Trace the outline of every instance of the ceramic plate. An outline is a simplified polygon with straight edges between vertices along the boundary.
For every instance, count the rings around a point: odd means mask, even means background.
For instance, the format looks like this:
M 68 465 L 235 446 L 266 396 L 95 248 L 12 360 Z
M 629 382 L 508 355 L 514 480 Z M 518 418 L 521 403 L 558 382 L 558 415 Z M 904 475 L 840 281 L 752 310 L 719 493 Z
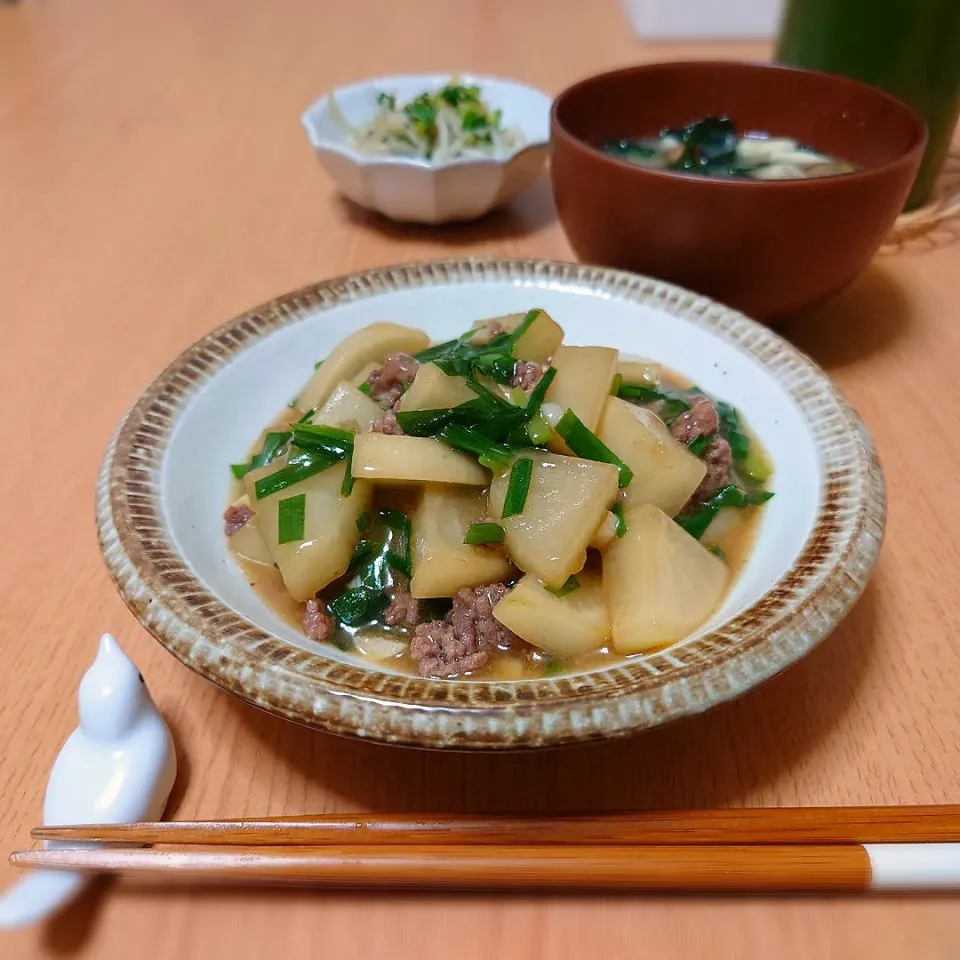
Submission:
M 226 690 L 270 712 L 319 729 L 375 740 L 430 748 L 521 749 L 622 736 L 700 712 L 740 695 L 804 656 L 838 624 L 863 590 L 879 551 L 884 521 L 884 486 L 873 446 L 859 419 L 821 369 L 768 329 L 703 297 L 635 274 L 557 262 L 456 260 L 393 267 L 326 281 L 255 308 L 205 337 L 175 360 L 144 393 L 117 430 L 102 467 L 97 500 L 99 535 L 106 564 L 121 594 L 143 625 L 184 664 Z M 593 671 L 550 679 L 515 681 L 437 681 L 404 675 L 307 640 L 260 601 L 229 556 L 220 518 L 228 497 L 229 463 L 242 460 L 261 427 L 282 409 L 337 340 L 369 322 L 387 319 L 424 328 L 437 340 L 457 335 L 478 318 L 524 310 L 542 306 L 564 327 L 569 343 L 602 344 L 658 359 L 741 409 L 775 461 L 774 496 L 762 518 L 754 551 L 723 605 L 696 635 L 666 650 Z

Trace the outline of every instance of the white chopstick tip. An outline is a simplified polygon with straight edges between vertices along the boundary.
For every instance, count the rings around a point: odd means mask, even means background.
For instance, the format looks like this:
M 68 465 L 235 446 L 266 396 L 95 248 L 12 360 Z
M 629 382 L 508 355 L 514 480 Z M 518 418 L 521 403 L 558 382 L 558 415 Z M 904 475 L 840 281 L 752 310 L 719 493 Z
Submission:
M 940 890 L 960 889 L 960 843 L 888 843 L 884 844 L 863 844 L 870 861 L 872 874 L 870 889 L 879 891 Z

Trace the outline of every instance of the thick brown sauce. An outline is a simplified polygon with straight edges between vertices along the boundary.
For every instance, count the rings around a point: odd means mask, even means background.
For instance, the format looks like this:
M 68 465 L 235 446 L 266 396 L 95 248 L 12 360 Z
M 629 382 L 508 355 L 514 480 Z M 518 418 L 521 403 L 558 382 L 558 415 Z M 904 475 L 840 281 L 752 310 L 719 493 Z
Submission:
M 504 651 L 494 656 L 483 668 L 459 679 L 492 680 L 512 680 L 539 679 L 545 676 L 580 672 L 604 667 L 616 662 L 638 658 L 648 654 L 622 655 L 606 647 L 567 658 L 561 662 L 529 645 L 524 651 Z M 234 558 L 243 571 L 248 582 L 263 602 L 296 630 L 302 631 L 303 606 L 295 602 L 286 590 L 277 568 L 252 561 L 233 552 Z M 729 593 L 752 551 L 762 508 L 747 508 L 737 512 L 736 518 L 722 534 L 704 544 L 721 548 L 731 572 Z M 303 414 L 299 410 L 287 409 L 266 427 L 248 453 L 248 458 L 261 449 L 264 435 L 270 430 L 283 429 Z M 369 660 L 391 670 L 416 675 L 416 665 L 403 653 L 384 660 Z M 340 628 L 337 646 L 352 648 L 358 657 L 366 659 L 355 647 L 369 631 Z M 661 381 L 664 386 L 675 389 L 686 389 L 692 385 L 690 380 L 662 368 Z M 377 491 L 375 507 L 396 506 L 397 491 L 382 489 Z M 377 635 L 395 638 L 410 637 L 410 630 L 388 628 L 376 631 Z M 245 493 L 241 481 L 233 481 L 230 502 L 234 502 Z M 596 551 L 589 550 L 588 564 L 597 559 Z M 760 443 L 743 422 L 752 443 Z

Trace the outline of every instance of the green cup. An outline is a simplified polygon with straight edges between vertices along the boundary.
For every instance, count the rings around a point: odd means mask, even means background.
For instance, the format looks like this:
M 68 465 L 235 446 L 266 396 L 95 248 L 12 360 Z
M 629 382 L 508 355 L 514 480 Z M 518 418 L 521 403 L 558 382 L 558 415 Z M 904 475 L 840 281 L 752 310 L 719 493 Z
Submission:
M 784 64 L 845 75 L 883 89 L 907 103 L 928 124 L 929 142 L 905 209 L 912 209 L 927 202 L 935 179 L 947 155 L 960 112 L 960 0 L 787 0 L 774 60 Z

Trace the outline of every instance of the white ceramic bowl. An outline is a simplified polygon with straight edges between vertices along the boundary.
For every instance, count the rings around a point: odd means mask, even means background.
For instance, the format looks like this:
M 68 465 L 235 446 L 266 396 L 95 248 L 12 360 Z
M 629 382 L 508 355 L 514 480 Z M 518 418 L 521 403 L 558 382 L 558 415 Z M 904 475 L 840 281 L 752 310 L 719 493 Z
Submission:
M 461 75 L 462 82 L 477 85 L 493 109 L 501 109 L 504 127 L 518 127 L 523 133 L 523 144 L 514 150 L 481 158 L 468 157 L 442 162 L 407 157 L 363 154 L 350 145 L 348 134 L 331 115 L 329 94 L 321 97 L 306 110 L 300 119 L 320 162 L 345 196 L 354 202 L 398 221 L 434 224 L 475 219 L 513 198 L 532 184 L 544 166 L 548 152 L 550 97 L 537 89 L 512 81 L 485 76 Z M 350 123 L 356 125 L 371 119 L 376 111 L 379 92 L 394 93 L 404 103 L 426 91 L 437 91 L 449 81 L 451 73 L 383 76 L 333 90 L 337 105 Z
M 103 465 L 98 496 L 98 525 L 105 561 L 121 593 L 143 624 L 177 657 L 202 676 L 269 711 L 324 730 L 412 746 L 468 749 L 539 747 L 623 735 L 708 709 L 743 693 L 805 655 L 836 626 L 862 591 L 878 554 L 884 521 L 884 489 L 878 461 L 862 424 L 822 371 L 775 333 L 712 301 L 655 280 L 613 270 L 553 262 L 460 260 L 391 267 L 323 282 L 255 308 L 202 339 L 171 364 L 145 392 L 121 425 Z M 437 341 L 457 335 L 475 319 L 524 310 L 535 305 L 545 308 L 564 327 L 570 344 L 604 344 L 658 359 L 739 407 L 775 461 L 774 498 L 765 509 L 754 550 L 722 605 L 690 638 L 663 650 L 574 675 L 523 681 L 427 680 L 308 639 L 261 601 L 230 557 L 220 518 L 229 493 L 229 463 L 242 459 L 261 427 L 283 408 L 338 340 L 372 321 L 386 319 L 423 328 Z

